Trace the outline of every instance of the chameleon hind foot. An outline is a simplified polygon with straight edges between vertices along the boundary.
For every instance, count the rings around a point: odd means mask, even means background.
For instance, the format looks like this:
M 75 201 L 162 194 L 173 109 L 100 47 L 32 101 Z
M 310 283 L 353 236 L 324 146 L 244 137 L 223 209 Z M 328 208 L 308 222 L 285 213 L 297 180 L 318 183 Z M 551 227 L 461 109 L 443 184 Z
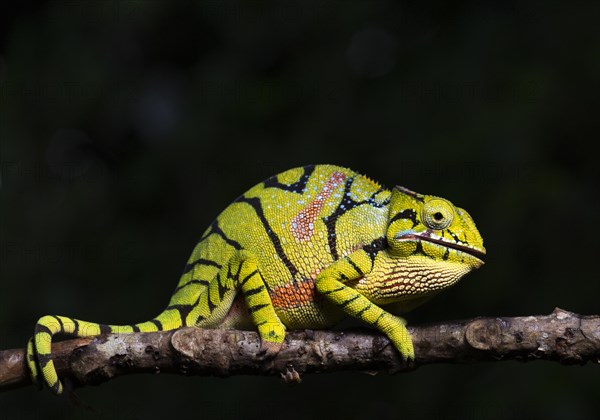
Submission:
M 257 354 L 257 356 L 261 359 L 267 360 L 272 359 L 279 353 L 284 343 L 277 343 L 265 341 L 261 341 L 261 344 Z
M 299 373 L 295 370 L 293 366 L 288 366 L 284 375 L 284 373 L 280 373 L 282 381 L 285 383 L 289 385 L 294 385 L 298 384 L 302 382 L 302 379 Z
M 272 359 L 278 354 L 282 347 L 285 336 L 285 328 L 283 324 L 279 322 L 267 322 L 258 326 L 258 330 L 261 341 L 260 347 L 257 356 L 263 359 Z

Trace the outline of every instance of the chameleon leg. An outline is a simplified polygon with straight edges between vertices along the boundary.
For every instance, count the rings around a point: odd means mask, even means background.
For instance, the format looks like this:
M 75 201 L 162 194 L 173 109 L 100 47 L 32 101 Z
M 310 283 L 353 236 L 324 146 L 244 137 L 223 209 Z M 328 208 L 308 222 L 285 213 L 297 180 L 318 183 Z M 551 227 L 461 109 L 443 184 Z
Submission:
M 373 264 L 371 258 L 365 251 L 361 249 L 337 261 L 319 273 L 316 279 L 316 290 L 337 306 L 348 315 L 359 319 L 376 328 L 385 334 L 399 351 L 403 359 L 414 359 L 414 348 L 404 320 L 385 311 L 354 289 L 342 283 L 359 279 L 372 270 Z
M 212 327 L 218 325 L 227 314 L 235 296 L 236 292 L 241 292 L 253 321 L 257 328 L 261 339 L 261 347 L 259 353 L 267 357 L 274 356 L 280 349 L 285 337 L 285 327 L 276 314 L 268 292 L 266 284 L 260 272 L 256 259 L 251 253 L 242 250 L 237 252 L 222 268 L 215 278 L 211 280 L 207 291 L 200 296 L 198 303 L 190 315 L 192 319 L 196 319 L 195 324 L 199 327 Z

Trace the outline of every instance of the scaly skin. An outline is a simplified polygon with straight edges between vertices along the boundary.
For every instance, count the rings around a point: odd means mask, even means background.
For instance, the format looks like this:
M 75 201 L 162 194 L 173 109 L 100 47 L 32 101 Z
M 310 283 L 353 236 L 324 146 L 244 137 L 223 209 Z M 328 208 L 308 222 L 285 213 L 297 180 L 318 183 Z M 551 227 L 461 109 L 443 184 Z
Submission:
M 28 363 L 35 383 L 43 382 L 56 394 L 63 392 L 63 386 L 56 373 L 51 356 L 51 336 L 60 333 L 81 337 L 110 333 L 167 330 L 188 326 L 208 328 L 257 328 L 262 342 L 260 355 L 271 357 L 279 351 L 287 329 L 316 329 L 330 327 L 346 315 L 357 318 L 385 333 L 405 360 L 415 358 L 412 342 L 404 320 L 392 314 L 412 309 L 443 289 L 457 282 L 463 275 L 482 265 L 485 252 L 482 239 L 468 213 L 441 198 L 418 194 L 402 187 L 387 190 L 373 181 L 346 168 L 327 165 L 310 165 L 289 170 L 258 184 L 237 199 L 221 213 L 205 232 L 193 251 L 167 308 L 153 320 L 133 325 L 117 326 L 93 323 L 60 316 L 48 315 L 40 318 L 28 346 Z

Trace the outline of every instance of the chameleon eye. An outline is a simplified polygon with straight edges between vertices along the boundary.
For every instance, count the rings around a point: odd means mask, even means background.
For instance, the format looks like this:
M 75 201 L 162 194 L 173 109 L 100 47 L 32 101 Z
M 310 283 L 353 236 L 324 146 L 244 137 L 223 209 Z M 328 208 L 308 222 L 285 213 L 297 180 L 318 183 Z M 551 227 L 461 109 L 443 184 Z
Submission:
M 447 228 L 452 222 L 454 216 L 454 212 L 451 204 L 445 200 L 437 198 L 434 198 L 425 203 L 422 209 L 422 221 L 428 228 L 438 230 Z

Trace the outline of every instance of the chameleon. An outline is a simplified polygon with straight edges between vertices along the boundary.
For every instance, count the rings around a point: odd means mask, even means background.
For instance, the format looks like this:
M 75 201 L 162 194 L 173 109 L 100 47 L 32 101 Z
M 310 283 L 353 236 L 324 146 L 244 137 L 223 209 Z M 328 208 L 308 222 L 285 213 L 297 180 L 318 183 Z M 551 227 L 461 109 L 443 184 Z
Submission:
M 398 315 L 411 310 L 455 283 L 469 272 L 482 266 L 485 253 L 482 237 L 470 215 L 444 198 L 421 194 L 401 186 L 388 189 L 371 179 L 344 167 L 329 165 L 307 165 L 282 172 L 256 185 L 240 196 L 221 212 L 204 232 L 191 254 L 166 309 L 150 321 L 127 325 L 109 325 L 84 321 L 64 316 L 46 315 L 39 319 L 27 346 L 27 360 L 33 384 L 45 385 L 56 395 L 64 391 L 50 354 L 53 335 L 86 337 L 109 333 L 126 333 L 170 330 L 182 327 L 256 329 L 260 337 L 259 357 L 274 357 L 282 347 L 287 329 L 324 329 L 332 326 L 348 316 L 358 319 L 385 334 L 404 360 L 414 360 L 414 348 L 405 320 Z

